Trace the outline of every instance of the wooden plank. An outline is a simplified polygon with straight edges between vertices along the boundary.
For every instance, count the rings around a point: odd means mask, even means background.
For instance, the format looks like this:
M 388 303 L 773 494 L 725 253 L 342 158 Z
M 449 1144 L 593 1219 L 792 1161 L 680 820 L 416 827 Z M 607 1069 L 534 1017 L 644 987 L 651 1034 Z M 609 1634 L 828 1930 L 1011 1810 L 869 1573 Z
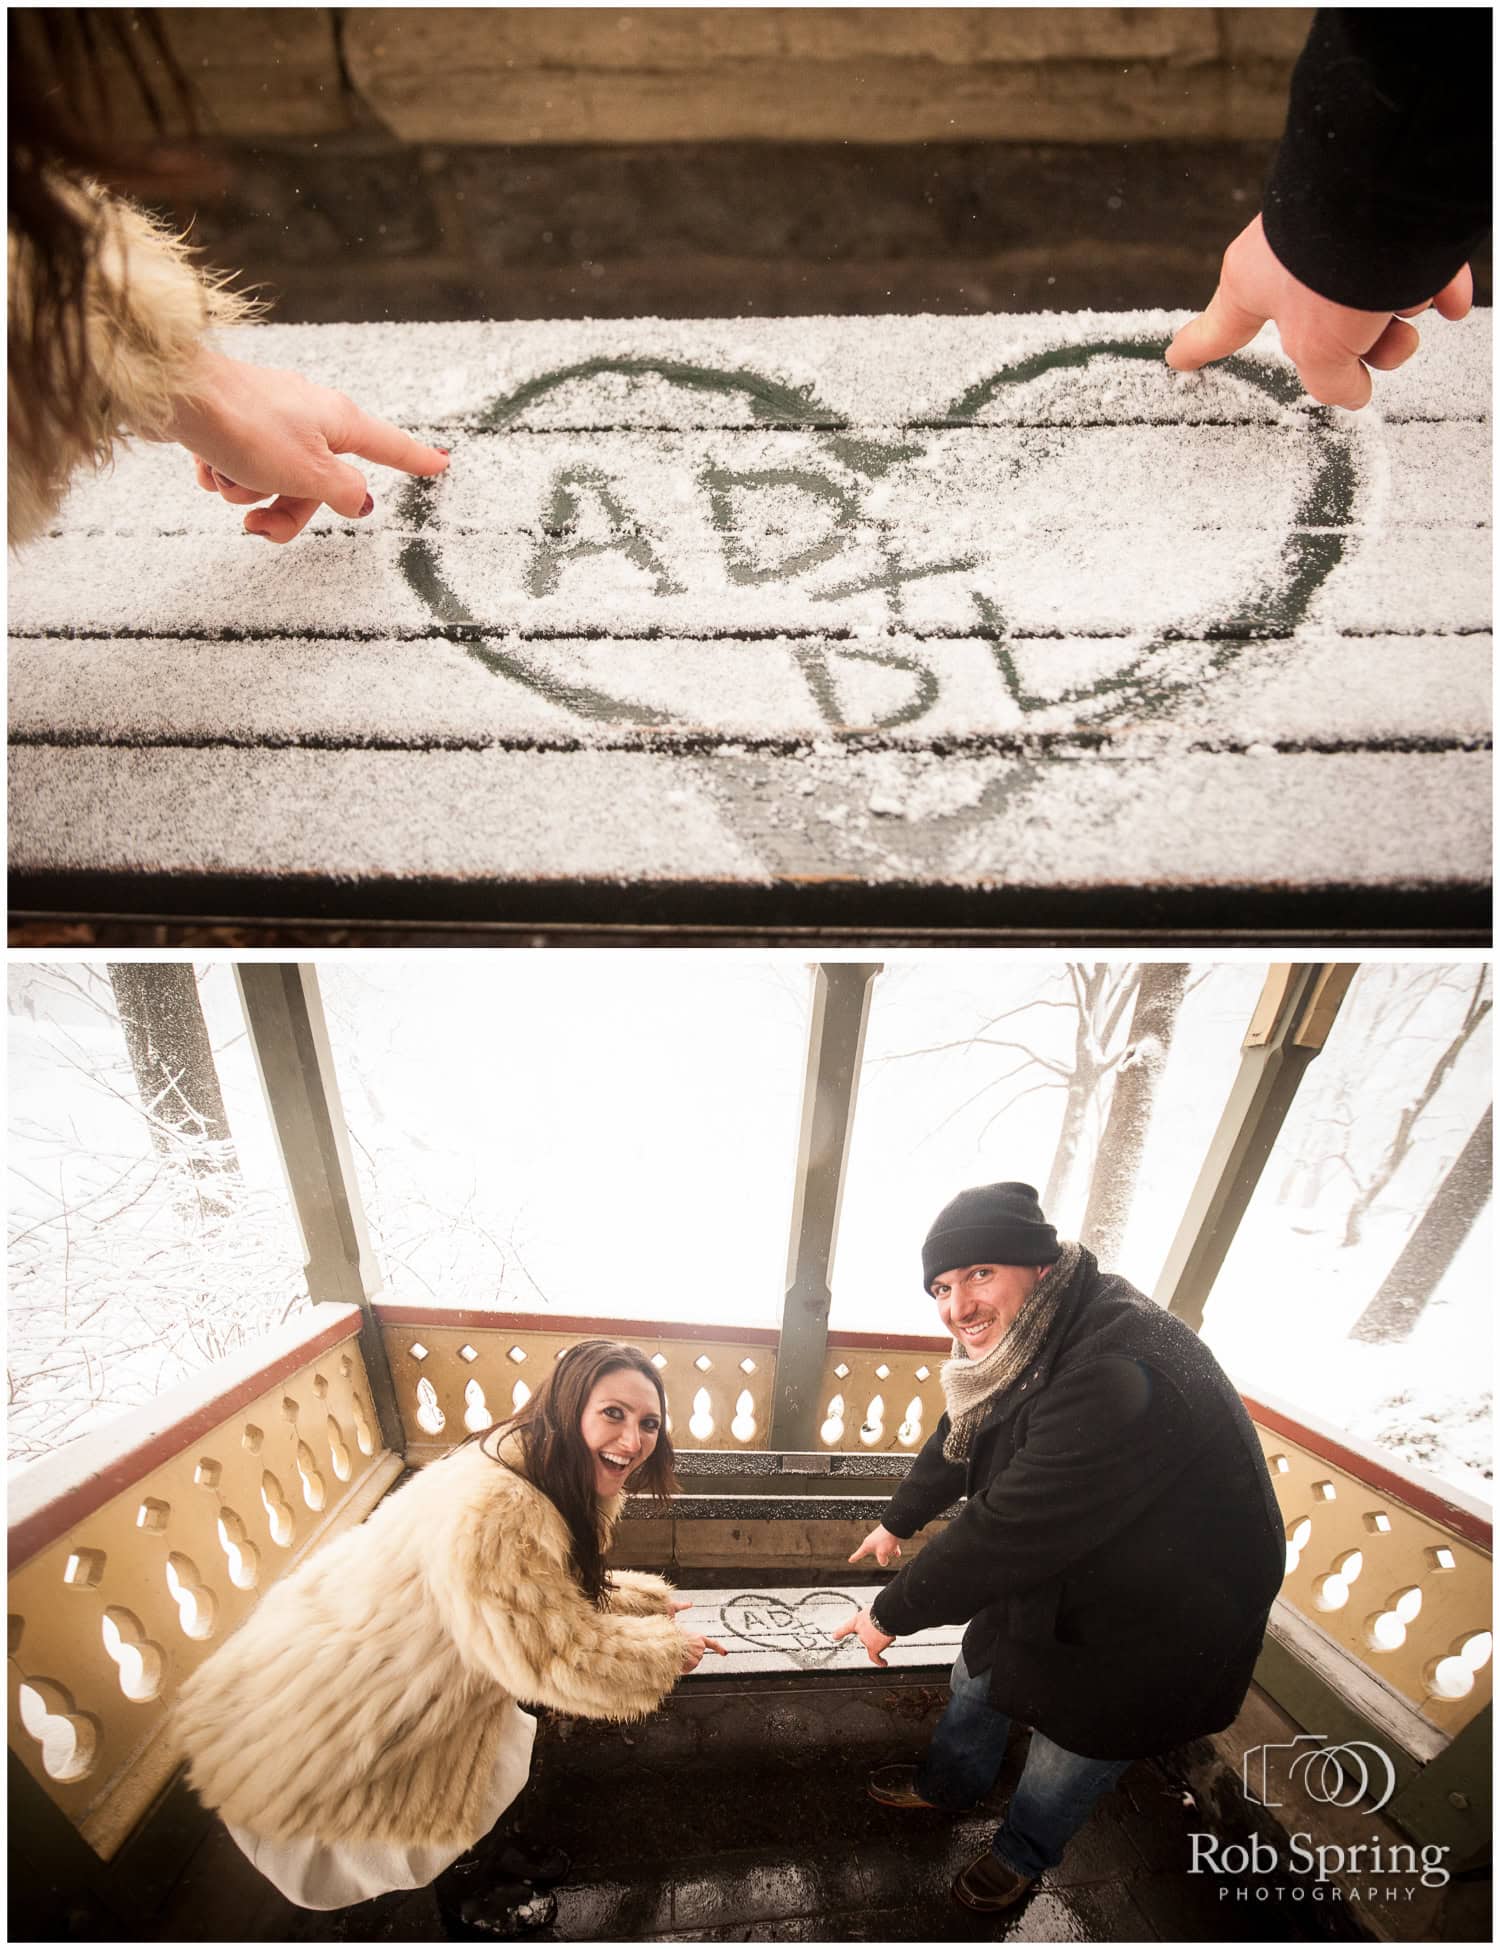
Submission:
M 735 139 L 880 142 L 965 139 L 1077 141 L 1198 137 L 1275 138 L 1284 121 L 1287 80 L 1311 12 L 1293 9 L 1279 32 L 1235 32 L 1232 53 L 1216 10 L 1175 8 L 803 9 L 485 10 L 393 8 L 350 12 L 343 41 L 347 69 L 365 104 L 406 141 L 537 143 Z
M 1490 587 L 1488 348 L 1483 316 L 1436 328 L 1411 368 L 1378 377 L 1377 406 L 1357 415 L 1318 408 L 1301 394 L 1269 330 L 1242 356 L 1187 379 L 1160 363 L 1171 320 L 1143 314 L 256 329 L 235 349 L 312 372 L 455 450 L 451 475 L 424 485 L 369 468 L 377 512 L 359 524 L 326 513 L 287 550 L 240 534 L 237 513 L 192 487 L 178 453 L 146 446 L 72 495 L 50 534 L 13 565 L 10 608 L 13 904 L 87 887 L 112 905 L 228 901 L 219 911 L 490 916 L 566 892 L 573 916 L 699 918 L 738 892 L 799 920 L 862 919 L 859 890 L 888 890 L 887 914 L 1003 896 L 1058 895 L 1099 924 L 1122 925 L 1119 890 L 1291 909 L 1333 890 L 1384 918 L 1482 911 L 1489 877 Z
M 774 1348 L 780 1339 L 777 1328 L 678 1323 L 555 1314 L 515 1313 L 490 1307 L 468 1308 L 440 1303 L 424 1303 L 400 1295 L 388 1299 L 376 1298 L 373 1311 L 382 1326 L 441 1327 L 491 1329 L 507 1333 L 545 1333 L 593 1337 L 603 1332 L 628 1343 L 653 1345 L 660 1340 L 745 1343 Z
M 824 877 L 897 884 L 931 878 L 978 893 L 990 887 L 1216 885 L 1273 877 L 1384 888 L 1405 879 L 1476 884 L 1489 867 L 1489 832 L 1472 814 L 1486 800 L 1491 760 L 1486 753 L 1198 753 L 1097 763 L 1088 751 L 1046 761 L 1004 754 L 976 758 L 832 751 L 825 759 L 719 752 L 684 760 L 648 753 L 110 748 L 21 747 L 11 754 L 11 844 L 27 867 L 125 872 L 145 859 L 159 872 L 365 878 L 438 876 L 514 885 L 565 880 L 651 883 L 727 878 L 749 884 Z M 412 770 L 420 768 L 420 803 L 411 802 Z
M 825 699 L 834 701 L 840 734 L 876 736 L 889 748 L 918 749 L 935 740 L 1084 734 L 1092 723 L 1087 685 L 1102 656 L 1098 639 L 1011 639 L 1012 681 L 989 640 L 898 633 L 871 652 L 853 640 L 821 638 L 802 643 L 734 637 L 609 641 L 572 636 L 534 640 L 509 650 L 513 670 L 493 669 L 465 643 L 421 638 L 292 637 L 225 642 L 200 638 L 11 639 L 12 736 L 21 743 L 481 749 L 586 742 L 594 749 L 698 748 L 710 736 L 756 744 L 823 738 L 831 729 Z M 1346 694 L 1350 645 L 1336 637 L 1246 646 L 1213 686 L 1184 695 L 1173 721 L 1209 740 L 1233 724 L 1237 743 L 1414 745 L 1485 739 L 1489 731 L 1492 642 L 1487 635 L 1429 637 L 1372 636 L 1359 643 L 1359 691 Z M 643 707 L 641 720 L 593 725 L 565 700 L 612 681 Z M 1172 655 L 1184 671 L 1209 667 L 1223 646 L 1199 641 L 1178 645 Z M 921 708 L 903 722 L 882 728 L 879 718 L 916 702 Z M 918 672 L 936 679 L 931 700 L 920 699 Z M 705 695 L 714 697 L 713 726 L 703 724 Z

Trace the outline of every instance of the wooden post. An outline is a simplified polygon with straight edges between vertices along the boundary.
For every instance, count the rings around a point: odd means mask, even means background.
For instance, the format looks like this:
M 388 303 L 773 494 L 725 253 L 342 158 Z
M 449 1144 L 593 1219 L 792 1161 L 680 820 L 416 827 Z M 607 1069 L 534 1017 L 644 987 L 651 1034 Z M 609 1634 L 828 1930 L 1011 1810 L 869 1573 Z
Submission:
M 371 1304 L 382 1283 L 367 1232 L 315 969 L 311 964 L 236 963 L 235 971 L 250 1037 L 302 1237 L 306 1278 L 312 1300 L 352 1302 L 363 1309 L 360 1343 L 383 1443 L 397 1454 L 405 1454 L 405 1432 L 379 1326 Z
M 1324 1043 L 1358 965 L 1309 963 L 1272 965 L 1243 1044 L 1240 1068 L 1162 1271 L 1154 1298 L 1199 1331 L 1205 1305 L 1306 1069 Z
M 815 972 L 785 1296 L 776 1371 L 776 1396 L 768 1441 L 771 1450 L 810 1450 L 816 1447 L 819 1387 L 826 1348 L 831 1274 L 872 984 L 881 963 L 824 963 Z

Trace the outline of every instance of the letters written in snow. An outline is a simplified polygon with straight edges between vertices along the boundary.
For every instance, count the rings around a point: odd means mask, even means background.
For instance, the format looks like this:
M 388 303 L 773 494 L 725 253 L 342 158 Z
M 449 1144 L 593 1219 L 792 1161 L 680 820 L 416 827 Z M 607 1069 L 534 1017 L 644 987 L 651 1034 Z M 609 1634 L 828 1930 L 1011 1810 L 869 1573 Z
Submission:
M 400 563 L 409 585 L 484 666 L 597 723 L 712 725 L 716 703 L 672 667 L 691 658 L 619 656 L 618 644 L 768 637 L 790 648 L 825 725 L 885 730 L 977 716 L 1001 729 L 1055 713 L 1059 723 L 1138 721 L 1222 673 L 1251 638 L 1293 633 L 1342 553 L 1354 486 L 1344 439 L 1282 398 L 1281 376 L 1238 358 L 1216 383 L 1276 414 L 1274 441 L 1263 424 L 1181 427 L 1002 425 L 980 419 L 992 401 L 1067 374 L 1084 387 L 1159 354 L 1155 345 L 1111 341 L 1053 350 L 988 378 L 921 424 L 858 432 L 830 411 L 760 375 L 620 358 L 546 374 L 480 415 L 489 433 L 462 483 L 413 484 L 408 512 L 417 530 Z M 583 398 L 607 378 L 635 387 L 645 367 L 669 396 L 747 398 L 750 426 L 673 425 L 554 427 L 507 439 L 544 394 Z M 1258 466 L 1256 522 L 1229 520 L 1251 466 Z M 1131 459 L 1149 474 L 1150 493 L 1127 492 Z M 557 641 L 571 642 L 570 663 L 555 669 Z M 494 507 L 525 513 L 496 527 Z
M 752 1647 L 772 1652 L 805 1669 L 826 1665 L 838 1657 L 841 1648 L 831 1640 L 831 1631 L 859 1608 L 860 1600 L 844 1592 L 828 1589 L 808 1591 L 800 1600 L 788 1601 L 771 1595 L 750 1593 L 734 1597 L 719 1608 L 724 1632 Z

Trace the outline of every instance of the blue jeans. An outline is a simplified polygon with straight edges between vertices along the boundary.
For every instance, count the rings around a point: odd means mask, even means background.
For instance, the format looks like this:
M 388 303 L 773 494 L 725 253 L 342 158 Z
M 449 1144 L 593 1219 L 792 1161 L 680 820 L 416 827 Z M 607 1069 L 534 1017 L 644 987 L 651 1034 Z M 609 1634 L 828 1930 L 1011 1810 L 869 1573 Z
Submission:
M 1097 1799 L 1119 1779 L 1131 1762 L 1097 1760 L 1074 1754 L 1033 1730 L 1021 1779 L 1012 1797 L 1005 1820 L 991 1841 L 992 1852 L 1009 1868 L 1031 1879 L 1058 1864 L 1072 1835 L 1084 1824 Z M 988 1675 L 971 1677 L 960 1653 L 950 1677 L 951 1696 L 915 1778 L 916 1793 L 937 1806 L 957 1812 L 983 1799 L 993 1788 L 1002 1767 L 1010 1726 L 1009 1716 L 988 1704 Z

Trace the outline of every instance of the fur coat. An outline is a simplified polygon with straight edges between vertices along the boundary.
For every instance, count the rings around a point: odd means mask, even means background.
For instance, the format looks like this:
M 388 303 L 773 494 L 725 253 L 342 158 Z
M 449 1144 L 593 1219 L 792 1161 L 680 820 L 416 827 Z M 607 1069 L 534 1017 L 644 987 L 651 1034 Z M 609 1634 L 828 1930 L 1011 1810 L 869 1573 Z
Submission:
M 182 1687 L 173 1722 L 194 1789 L 227 1823 L 271 1840 L 369 1841 L 470 1846 L 487 1828 L 484 1814 L 510 1700 L 544 1704 L 574 1715 L 621 1720 L 643 1717 L 672 1689 L 681 1669 L 684 1641 L 669 1612 L 670 1586 L 652 1575 L 616 1570 L 605 1610 L 590 1604 L 571 1572 L 568 1528 L 552 1501 L 484 1449 L 491 1441 L 466 1445 L 421 1471 L 382 1502 L 363 1523 L 327 1544 L 266 1594 L 243 1625 Z M 603 1507 L 608 1530 L 624 1504 L 622 1496 Z M 515 1458 L 518 1438 L 502 1438 L 498 1454 Z
M 73 474 L 85 464 L 97 469 L 111 462 L 117 442 L 129 435 L 162 438 L 175 400 L 185 392 L 200 343 L 208 329 L 248 322 L 265 310 L 261 304 L 224 288 L 220 278 L 199 272 L 187 242 L 135 204 L 88 185 L 60 185 L 60 192 L 98 233 L 99 244 L 88 275 L 83 330 L 92 381 L 67 423 L 49 423 L 41 455 L 28 454 L 14 437 L 8 442 L 8 541 L 12 548 L 35 538 L 58 511 Z M 18 401 L 35 393 L 28 361 L 34 287 L 31 257 L 11 231 L 8 238 L 9 302 L 8 404 L 12 429 L 18 424 Z

